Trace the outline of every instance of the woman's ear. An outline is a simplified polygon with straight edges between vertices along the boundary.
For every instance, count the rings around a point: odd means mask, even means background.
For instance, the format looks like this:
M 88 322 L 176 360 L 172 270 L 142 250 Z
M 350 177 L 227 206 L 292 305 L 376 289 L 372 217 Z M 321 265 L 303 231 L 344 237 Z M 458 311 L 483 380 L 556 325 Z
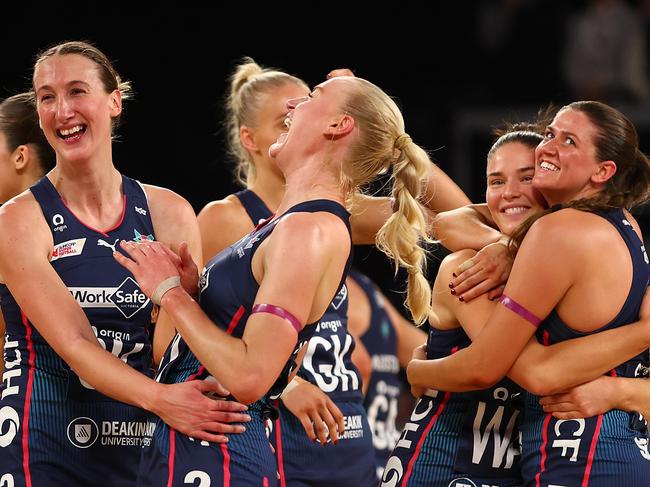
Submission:
M 121 114 L 122 110 L 122 93 L 116 89 L 111 94 L 109 103 L 110 103 L 109 109 L 110 109 L 111 118 L 115 118 Z
M 29 147 L 26 145 L 19 145 L 13 152 L 11 156 L 12 161 L 16 172 L 22 172 L 28 167 L 30 160 L 31 153 Z
M 616 162 L 609 160 L 608 161 L 604 161 L 598 164 L 598 168 L 594 174 L 591 177 L 592 182 L 596 184 L 604 184 L 614 176 L 617 170 Z
M 257 144 L 254 131 L 245 125 L 241 125 L 239 131 L 240 141 L 243 147 L 247 150 L 251 152 L 258 152 L 259 148 Z
M 354 118 L 347 114 L 346 114 L 333 120 L 327 127 L 324 133 L 332 138 L 336 138 L 349 133 L 354 129 L 355 123 Z

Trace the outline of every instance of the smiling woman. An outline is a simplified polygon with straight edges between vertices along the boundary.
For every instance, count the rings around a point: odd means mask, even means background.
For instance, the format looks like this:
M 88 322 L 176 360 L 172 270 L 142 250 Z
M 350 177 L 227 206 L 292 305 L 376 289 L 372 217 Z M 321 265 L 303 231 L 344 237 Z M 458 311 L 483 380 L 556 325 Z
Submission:
M 140 449 L 149 442 L 149 410 L 193 437 L 217 442 L 226 439 L 217 433 L 242 431 L 240 426 L 220 425 L 224 411 L 244 411 L 239 403 L 207 399 L 203 392 L 228 393 L 216 384 L 199 381 L 169 386 L 151 380 L 152 360 L 150 330 L 156 309 L 128 272 L 111 257 L 117 240 L 148 237 L 177 248 L 181 239 L 188 241 L 193 252 L 200 256 L 198 229 L 193 211 L 186 201 L 166 189 L 143 185 L 119 173 L 113 165 L 111 135 L 122 111 L 124 85 L 104 54 L 88 43 L 70 42 L 53 47 L 40 55 L 34 69 L 33 82 L 40 124 L 47 140 L 56 152 L 56 166 L 44 178 L 0 208 L 0 293 L 7 331 L 5 387 L 0 404 L 3 417 L 15 424 L 2 439 L 3 452 L 0 456 L 1 481 L 17 486 L 40 486 L 135 485 Z M 247 421 L 245 414 L 233 414 L 228 420 Z M 159 321 L 169 319 L 161 312 Z
M 633 378 L 642 373 L 648 360 L 648 321 L 638 321 L 648 283 L 649 266 L 639 226 L 627 210 L 647 200 L 650 193 L 650 160 L 638 149 L 638 136 L 632 123 L 619 111 L 600 102 L 585 101 L 573 103 L 559 110 L 536 149 L 533 185 L 553 207 L 529 218 L 513 235 L 516 258 L 500 304 L 494 307 L 480 333 L 469 346 L 451 355 L 428 360 L 414 359 L 409 366 L 408 374 L 411 385 L 453 392 L 473 390 L 492 385 L 510 371 L 514 378 L 528 389 L 524 403 L 522 474 L 525 484 L 598 485 L 646 485 L 650 466 L 639 452 L 639 446 L 648 443 L 645 426 L 634 414 L 617 410 L 578 420 L 570 426 L 544 412 L 535 394 L 549 394 L 596 378 L 607 371 L 612 375 Z M 605 333 L 618 337 L 586 350 L 583 360 L 566 361 L 556 375 L 545 371 L 537 375 L 537 382 L 517 373 L 518 365 L 528 355 L 522 352 L 534 334 L 543 345 L 571 345 L 571 338 L 602 339 Z M 598 359 L 593 357 L 593 349 L 599 350 Z M 580 357 L 575 347 L 573 359 Z
M 409 269 L 409 301 L 415 316 L 421 320 L 428 314 L 430 289 L 422 274 L 423 252 L 418 243 L 425 231 L 424 216 L 416 200 L 422 188 L 421 181 L 432 165 L 422 149 L 404 136 L 404 119 L 392 99 L 378 87 L 363 79 L 340 77 L 323 82 L 308 96 L 301 95 L 287 102 L 290 121 L 288 132 L 271 145 L 269 152 L 286 183 L 273 218 L 267 219 L 208 261 L 199 282 L 190 256 L 182 247 L 180 257 L 156 245 L 124 245 L 131 259 L 116 253 L 115 258 L 133 272 L 145 294 L 161 296 L 161 307 L 172 316 L 178 333 L 162 358 L 160 380 L 169 384 L 212 375 L 243 402 L 249 403 L 252 420 L 245 433 L 230 440 L 227 446 L 203 445 L 158 422 L 151 447 L 143 451 L 143 485 L 180 485 L 188 478 L 202 478 L 214 485 L 264 485 L 276 485 L 277 467 L 265 433 L 263 419 L 269 416 L 270 401 L 279 396 L 293 378 L 302 348 L 315 333 L 318 323 L 336 296 L 345 294 L 344 282 L 351 260 L 350 216 L 344 205 L 362 186 L 393 165 L 395 212 L 383 228 L 385 247 L 391 250 L 395 260 Z M 341 479 L 341 485 L 371 485 L 375 482 L 372 464 L 372 451 L 368 440 L 364 466 L 353 476 Z M 351 436 L 364 433 L 361 412 L 350 416 Z M 350 447 L 356 463 L 363 445 Z M 198 290 L 199 304 L 189 296 Z M 299 485 L 317 485 L 309 478 Z

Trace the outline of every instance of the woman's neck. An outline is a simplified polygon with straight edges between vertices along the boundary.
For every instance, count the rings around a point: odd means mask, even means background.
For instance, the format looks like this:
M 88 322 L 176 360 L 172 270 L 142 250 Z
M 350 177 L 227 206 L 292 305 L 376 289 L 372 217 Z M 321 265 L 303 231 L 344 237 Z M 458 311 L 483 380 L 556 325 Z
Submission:
M 285 174 L 286 182 L 286 188 L 284 196 L 277 210 L 278 215 L 292 206 L 301 202 L 316 199 L 326 199 L 335 201 L 344 204 L 345 197 L 342 191 L 339 176 L 333 173 L 332 170 L 323 164 L 311 164 L 307 163 Z
M 121 215 L 123 203 L 122 192 L 122 176 L 111 163 L 105 164 L 77 163 L 73 164 L 57 161 L 57 166 L 47 175 L 67 206 L 86 224 L 98 229 L 109 228 Z
M 256 173 L 254 181 L 248 185 L 249 189 L 257 194 L 272 212 L 276 212 L 285 194 L 286 183 L 282 174 L 278 169 L 274 170 L 264 165 L 256 166 Z

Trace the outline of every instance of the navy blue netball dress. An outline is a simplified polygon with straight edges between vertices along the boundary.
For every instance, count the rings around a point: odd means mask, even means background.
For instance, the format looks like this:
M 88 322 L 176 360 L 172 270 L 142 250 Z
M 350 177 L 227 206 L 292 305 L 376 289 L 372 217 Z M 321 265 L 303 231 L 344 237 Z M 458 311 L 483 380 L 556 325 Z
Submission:
M 6 286 L 2 285 L 0 291 L 3 312 L 7 327 L 2 397 L 0 404 L 0 486 L 122 486 L 135 485 L 141 448 L 149 443 L 154 424 L 146 412 L 103 395 L 79 378 L 47 343 L 13 298 Z M 124 208 L 122 218 L 114 228 L 103 232 L 86 226 L 68 208 L 48 178 L 41 179 L 31 189 L 51 230 L 54 243 L 51 264 L 86 315 L 101 346 L 141 373 L 151 375 L 152 360 L 151 343 L 152 304 L 129 272 L 114 259 L 113 254 L 120 240 L 154 240 L 154 234 L 145 192 L 137 181 L 123 177 Z M 57 314 L 57 303 L 51 303 L 52 314 Z
M 364 400 L 373 439 L 377 477 L 381 478 L 385 465 L 399 438 L 400 434 L 396 426 L 399 400 L 403 387 L 403 382 L 399 375 L 400 365 L 397 353 L 397 333 L 383 304 L 384 299 L 376 285 L 366 276 L 352 269 L 349 277 L 357 283 L 366 295 L 370 305 L 371 312 L 369 326 L 365 332 L 360 338 L 372 361 L 372 372 Z
M 615 410 L 594 417 L 579 419 L 559 420 L 544 412 L 536 395 L 526 393 L 524 420 L 522 424 L 522 472 L 526 486 L 549 486 L 556 485 L 569 487 L 646 486 L 650 483 L 650 457 L 646 423 L 638 414 Z M 637 321 L 641 304 L 648 285 L 650 267 L 644 246 L 620 209 L 608 212 L 596 212 L 615 227 L 628 247 L 633 265 L 633 277 L 628 296 L 618 315 L 608 324 L 592 333 L 619 327 Z M 543 344 L 548 345 L 588 334 L 574 331 L 553 311 L 541 324 L 537 333 L 538 340 Z M 621 377 L 648 377 L 648 350 L 610 371 L 609 375 Z
M 402 486 L 416 487 L 433 486 L 455 487 L 468 486 L 513 487 L 521 485 L 519 461 L 520 455 L 520 442 L 518 426 L 520 419 L 520 388 L 507 378 L 490 388 L 478 391 L 455 393 L 440 391 L 429 391 L 418 400 L 387 463 L 380 485 L 385 487 Z M 427 343 L 427 359 L 434 359 L 447 356 L 470 345 L 470 340 L 462 328 L 442 330 L 430 328 Z
M 278 400 L 275 404 L 279 411 L 279 416 L 275 421 L 270 439 L 276 451 L 281 486 L 308 486 L 315 487 L 332 485 L 358 487 L 375 484 L 377 480 L 373 476 L 372 436 L 363 404 L 361 377 L 351 358 L 355 345 L 353 337 L 347 332 L 348 290 L 344 285 L 328 307 L 325 314 L 316 326 L 298 375 L 323 390 L 343 413 L 346 431 L 336 446 L 330 445 L 326 447 L 310 441 L 300 421 Z M 255 225 L 273 214 L 253 191 L 247 189 L 236 194 Z
M 183 486 L 187 485 L 234 486 L 271 486 L 277 484 L 277 464 L 266 434 L 265 423 L 267 418 L 273 414 L 272 398 L 277 397 L 286 386 L 291 373 L 295 368 L 295 358 L 301 348 L 310 338 L 316 328 L 316 323 L 305 326 L 299 333 L 293 355 L 289 358 L 276 382 L 264 397 L 249 406 L 248 411 L 252 418 L 244 433 L 229 436 L 229 443 L 215 444 L 196 440 L 175 431 L 161 421 L 157 422 L 151 447 L 144 449 L 138 485 L 147 486 Z M 242 337 L 259 288 L 252 273 L 251 264 L 253 256 L 259 247 L 285 215 L 297 212 L 329 212 L 341 218 L 349 228 L 349 214 L 340 204 L 327 200 L 314 200 L 298 204 L 276 219 L 265 221 L 252 232 L 218 254 L 209 261 L 201 275 L 199 300 L 201 307 L 215 324 L 233 336 Z M 210 375 L 180 336 L 176 335 L 161 362 L 157 380 L 167 384 L 206 378 Z M 347 271 L 346 266 L 339 288 L 343 287 Z

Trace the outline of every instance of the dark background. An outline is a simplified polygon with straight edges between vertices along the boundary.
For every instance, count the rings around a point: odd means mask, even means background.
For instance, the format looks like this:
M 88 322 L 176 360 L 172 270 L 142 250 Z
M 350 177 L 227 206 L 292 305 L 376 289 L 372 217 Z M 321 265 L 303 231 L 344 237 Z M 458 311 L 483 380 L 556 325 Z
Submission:
M 561 104 L 580 98 L 601 98 L 622 109 L 638 126 L 643 151 L 650 152 L 650 112 L 648 97 L 617 85 L 586 89 L 572 86 L 563 67 L 572 34 L 576 31 L 580 17 L 599 1 L 487 0 L 450 2 L 394 2 L 383 9 L 376 3 L 268 4 L 264 8 L 247 3 L 197 8 L 187 2 L 166 8 L 142 4 L 95 4 L 93 13 L 85 12 L 86 3 L 3 8 L 3 27 L 0 32 L 0 99 L 30 87 L 31 66 L 37 52 L 63 40 L 91 40 L 112 59 L 120 75 L 133 83 L 135 98 L 126 104 L 119 141 L 115 146 L 114 160 L 119 170 L 141 181 L 167 187 L 186 197 L 198 212 L 208 201 L 219 199 L 238 189 L 232 182 L 231 169 L 225 158 L 221 108 L 229 74 L 242 56 L 250 56 L 263 65 L 280 68 L 304 79 L 311 85 L 321 82 L 330 69 L 346 66 L 380 86 L 402 106 L 408 134 L 431 153 L 432 158 L 459 183 L 473 201 L 483 201 L 485 156 L 492 139 L 490 129 L 504 120 L 519 120 L 533 115 L 539 107 L 550 102 Z M 388 291 L 400 289 L 402 284 L 393 282 L 390 265 L 367 248 L 357 248 L 356 263 Z M 648 26 L 650 17 L 650 0 L 614 2 L 630 8 L 642 27 L 645 64 L 640 70 L 647 79 Z M 629 56 L 629 48 L 623 47 L 612 57 L 611 72 L 621 71 L 615 61 Z M 437 249 L 432 258 L 431 273 L 443 252 Z M 604 39 L 605 45 L 611 47 L 615 41 Z M 398 301 L 402 298 L 390 292 L 391 299 Z M 621 32 L 631 30 L 622 24 Z M 647 227 L 643 213 L 640 220 Z

